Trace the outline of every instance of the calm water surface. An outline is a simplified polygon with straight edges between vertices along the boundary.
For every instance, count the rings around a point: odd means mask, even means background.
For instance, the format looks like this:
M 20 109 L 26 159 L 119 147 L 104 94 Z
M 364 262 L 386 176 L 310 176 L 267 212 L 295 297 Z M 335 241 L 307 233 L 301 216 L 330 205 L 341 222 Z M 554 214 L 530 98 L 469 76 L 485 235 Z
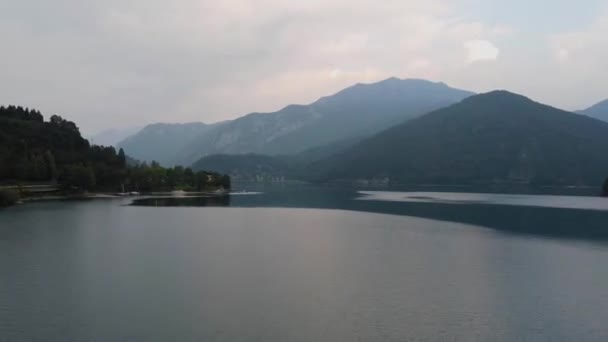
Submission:
M 261 194 L 243 194 L 222 198 L 154 198 L 128 205 L 131 200 L 107 200 L 36 203 L 0 210 L 0 341 L 375 341 L 438 340 L 461 341 L 608 341 L 608 203 L 586 197 L 497 197 L 492 195 L 419 193 L 358 193 L 348 190 L 300 188 L 268 191 Z

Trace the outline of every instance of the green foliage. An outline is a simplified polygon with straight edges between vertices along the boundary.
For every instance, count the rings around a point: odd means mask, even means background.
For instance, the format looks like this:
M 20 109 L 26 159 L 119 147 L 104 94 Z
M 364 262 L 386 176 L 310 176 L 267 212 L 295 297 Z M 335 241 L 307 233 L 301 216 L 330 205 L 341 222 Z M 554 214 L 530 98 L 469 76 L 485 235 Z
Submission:
M 127 162 L 125 153 L 123 149 L 121 148 L 120 147 L 118 154 L 118 160 L 119 166 L 124 167 L 128 166 L 127 165 Z
M 12 205 L 18 202 L 19 198 L 19 194 L 18 191 L 10 189 L 0 189 L 0 207 Z
M 77 164 L 73 165 L 68 165 L 64 167 L 60 181 L 61 184 L 68 189 L 92 190 L 95 185 L 95 175 L 93 169 L 91 165 L 82 165 Z
M 573 185 L 599 186 L 598 181 L 604 179 L 608 166 L 608 124 L 588 117 L 564 111 L 534 102 L 522 96 L 502 91 L 470 97 L 458 104 L 430 113 L 387 130 L 354 146 L 346 151 L 311 166 L 306 174 L 318 176 L 317 180 L 388 180 L 392 183 L 427 184 L 444 184 L 507 183 L 562 186 Z
M 211 190 L 219 188 L 229 189 L 231 185 L 229 176 L 213 172 L 203 171 L 195 172 L 190 168 L 185 168 L 178 166 L 171 168 L 163 168 L 157 162 L 152 162 L 149 166 L 145 163 L 132 167 L 127 170 L 127 175 L 125 181 L 126 187 L 131 190 L 144 192 L 155 191 L 185 190 L 192 191 L 200 191 Z
M 195 170 L 211 169 L 222 173 L 229 174 L 237 179 L 251 181 L 268 181 L 284 179 L 286 177 L 295 176 L 297 172 L 296 168 L 299 163 L 282 156 L 271 156 L 252 154 L 245 154 L 241 155 L 215 155 L 203 157 L 191 166 Z
M 47 177 L 51 180 L 56 180 L 58 176 L 58 172 L 57 168 L 53 154 L 49 151 L 47 150 L 44 155 L 44 162 L 46 167 Z
M 59 177 L 60 166 L 68 165 L 81 162 L 87 159 L 87 154 L 90 147 L 88 141 L 82 138 L 76 125 L 57 116 L 53 116 L 49 122 L 44 122 L 42 115 L 38 111 L 12 106 L 0 107 L 0 180 L 19 182 L 33 182 L 47 181 L 51 182 Z
M 26 121 L 43 122 L 43 116 L 39 111 L 18 106 L 9 105 L 8 107 L 0 106 L 0 115 L 7 118 Z
M 162 168 L 158 163 L 152 162 L 149 166 L 144 164 L 131 167 L 127 165 L 127 157 L 123 149 L 116 151 L 115 147 L 92 146 L 82 137 L 76 124 L 53 114 L 47 123 L 38 111 L 14 106 L 0 107 L 0 183 L 57 183 L 68 191 L 107 191 L 112 192 L 125 190 L 134 191 L 154 191 L 179 189 L 190 190 L 202 190 L 220 187 L 229 188 L 230 181 L 217 173 L 202 172 L 194 173 L 190 168 L 177 167 L 169 169 Z

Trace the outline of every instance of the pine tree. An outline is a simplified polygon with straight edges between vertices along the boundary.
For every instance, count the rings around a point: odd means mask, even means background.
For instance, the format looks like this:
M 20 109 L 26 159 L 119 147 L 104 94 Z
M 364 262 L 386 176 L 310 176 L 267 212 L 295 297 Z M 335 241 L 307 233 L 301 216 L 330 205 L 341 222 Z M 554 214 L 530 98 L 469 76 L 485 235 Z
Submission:
M 50 180 L 54 181 L 58 178 L 58 173 L 56 164 L 54 156 L 51 151 L 47 150 L 45 153 L 44 158 L 47 170 L 47 179 Z
M 118 153 L 118 157 L 119 161 L 121 167 L 126 167 L 126 156 L 124 150 L 121 148 L 120 148 Z
M 96 185 L 96 179 L 95 174 L 93 168 L 91 164 L 88 164 L 86 168 L 86 174 L 84 185 L 85 189 L 90 189 Z

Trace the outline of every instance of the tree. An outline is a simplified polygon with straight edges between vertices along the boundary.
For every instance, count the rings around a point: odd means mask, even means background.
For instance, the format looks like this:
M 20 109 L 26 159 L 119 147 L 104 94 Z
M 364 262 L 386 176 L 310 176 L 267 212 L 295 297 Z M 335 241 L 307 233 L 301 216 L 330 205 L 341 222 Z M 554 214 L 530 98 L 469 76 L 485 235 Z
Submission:
M 226 175 L 222 175 L 220 179 L 220 185 L 225 189 L 230 189 L 231 187 L 231 181 L 230 176 Z
M 191 187 L 195 185 L 196 181 L 194 173 L 192 169 L 190 168 L 186 168 L 184 171 L 183 175 L 184 179 L 183 181 L 185 185 L 191 186 Z
M 46 163 L 48 179 L 53 180 L 53 181 L 57 179 L 58 175 L 57 167 L 53 153 L 51 151 L 47 150 L 44 155 L 45 165 Z
M 2 157 L 0 152 L 0 179 L 7 178 L 8 178 L 10 173 L 10 168 L 7 159 Z
M 139 191 L 169 191 L 177 189 L 189 190 L 198 188 L 203 189 L 212 189 L 220 186 L 221 175 L 209 172 L 194 173 L 192 169 L 179 166 L 164 169 L 159 163 L 154 161 L 149 164 L 143 163 L 127 167 L 127 157 L 124 150 L 111 147 L 92 145 L 82 137 L 76 124 L 57 115 L 53 115 L 45 122 L 42 114 L 37 110 L 19 106 L 0 106 L 0 182 L 24 184 L 31 182 L 53 181 L 64 188 L 68 193 L 76 191 L 123 191 L 123 184 L 128 189 Z
M 39 181 L 48 180 L 48 174 L 46 165 L 43 156 L 39 155 L 33 155 L 29 160 L 27 165 L 28 169 L 27 174 L 28 172 L 28 178 L 32 180 Z
M 84 187 L 85 185 L 85 189 L 89 189 L 96 185 L 96 180 L 94 172 L 92 167 L 89 163 L 86 168 L 85 179 L 84 177 L 85 182 Z
M 0 207 L 12 205 L 18 202 L 19 198 L 19 194 L 18 191 L 14 190 L 6 190 L 0 189 Z
M 85 165 L 70 165 L 65 167 L 63 174 L 62 182 L 65 186 L 77 188 L 83 190 L 88 190 L 92 188 L 95 184 L 95 176 L 91 165 L 83 166 Z
M 196 173 L 196 182 L 195 186 L 198 191 L 203 191 L 207 187 L 208 177 L 206 173 L 201 171 Z
M 123 168 L 127 166 L 126 160 L 126 156 L 124 150 L 121 148 L 120 147 L 118 154 L 118 156 L 119 166 Z

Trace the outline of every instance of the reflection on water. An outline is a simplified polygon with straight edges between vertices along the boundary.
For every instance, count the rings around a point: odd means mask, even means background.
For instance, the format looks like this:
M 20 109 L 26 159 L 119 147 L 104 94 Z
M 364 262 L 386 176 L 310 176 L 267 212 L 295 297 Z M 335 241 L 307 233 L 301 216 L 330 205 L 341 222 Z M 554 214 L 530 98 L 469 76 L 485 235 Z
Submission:
M 226 195 L 216 196 L 192 196 L 170 197 L 154 197 L 135 200 L 135 204 L 143 206 L 164 207 L 181 207 L 179 206 L 190 207 L 196 206 L 203 207 L 215 207 L 230 206 L 231 202 L 231 197 Z
M 603 197 L 543 195 L 509 194 L 473 193 L 431 192 L 399 192 L 377 191 L 360 191 L 362 200 L 390 201 L 399 202 L 422 202 L 456 204 L 485 204 L 506 205 L 573 209 L 596 210 L 601 210 L 608 211 L 608 200 Z
M 347 210 L 426 218 L 444 221 L 463 223 L 495 229 L 511 233 L 543 236 L 557 238 L 578 239 L 601 243 L 608 242 L 608 200 L 600 197 L 569 196 L 485 194 L 476 193 L 402 192 L 359 192 L 353 189 L 305 186 L 297 187 L 267 187 L 261 192 L 252 193 L 248 196 L 234 196 L 191 198 L 154 198 L 135 200 L 131 205 L 140 206 L 181 206 L 200 207 L 211 206 L 289 208 L 310 208 Z
M 608 276 L 607 211 L 472 203 L 457 205 L 419 199 L 413 202 L 362 200 L 356 190 L 301 187 L 288 189 L 265 189 L 262 194 L 191 198 L 150 198 L 136 201 L 137 206 L 129 206 L 130 199 L 96 200 L 81 202 L 42 202 L 8 208 L 0 212 L 0 341 L 372 341 L 608 341 Z

